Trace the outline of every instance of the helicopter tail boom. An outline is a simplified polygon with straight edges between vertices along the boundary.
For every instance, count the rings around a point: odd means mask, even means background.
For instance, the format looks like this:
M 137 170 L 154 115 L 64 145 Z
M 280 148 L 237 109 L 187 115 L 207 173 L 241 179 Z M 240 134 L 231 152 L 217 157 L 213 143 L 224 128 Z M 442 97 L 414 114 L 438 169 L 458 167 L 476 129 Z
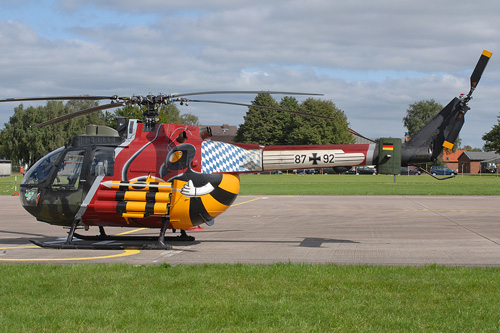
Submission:
M 228 143 L 212 141 L 205 141 L 202 145 L 202 173 L 210 174 L 215 173 L 253 173 L 267 171 L 301 169 L 326 168 L 349 167 L 357 165 L 372 164 L 376 144 L 327 145 L 269 146 L 265 146 L 254 144 Z

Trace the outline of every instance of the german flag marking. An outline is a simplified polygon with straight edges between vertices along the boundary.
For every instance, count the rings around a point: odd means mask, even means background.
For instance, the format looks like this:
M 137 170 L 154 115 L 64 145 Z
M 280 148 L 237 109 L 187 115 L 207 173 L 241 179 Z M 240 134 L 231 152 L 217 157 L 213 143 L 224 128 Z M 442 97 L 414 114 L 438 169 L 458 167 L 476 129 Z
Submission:
M 383 144 L 382 149 L 382 150 L 393 151 L 394 149 L 394 148 L 393 144 Z

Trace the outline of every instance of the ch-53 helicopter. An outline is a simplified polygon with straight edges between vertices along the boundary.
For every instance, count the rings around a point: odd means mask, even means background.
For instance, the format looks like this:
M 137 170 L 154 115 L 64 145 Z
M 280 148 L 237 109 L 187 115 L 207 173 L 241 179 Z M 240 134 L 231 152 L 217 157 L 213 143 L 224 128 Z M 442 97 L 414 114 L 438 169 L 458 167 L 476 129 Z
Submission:
M 33 242 L 42 247 L 65 248 L 121 249 L 128 247 L 151 249 L 170 249 L 171 245 L 165 242 L 166 229 L 181 230 L 180 240 L 194 240 L 184 230 L 206 223 L 212 225 L 215 218 L 230 207 L 239 192 L 239 174 L 276 170 L 323 168 L 333 168 L 337 173 L 345 172 L 353 166 L 375 165 L 380 174 L 398 174 L 401 166 L 436 160 L 443 148 L 452 148 L 464 123 L 464 115 L 469 109 L 468 104 L 492 53 L 484 50 L 471 76 L 469 93 L 453 99 L 409 141 L 402 143 L 400 139 L 382 138 L 375 144 L 270 146 L 212 141 L 210 128 L 171 124 L 158 124 L 155 120 L 158 114 L 158 106 L 172 103 L 207 102 L 257 107 L 239 103 L 192 99 L 194 95 L 242 93 L 267 93 L 313 95 L 317 94 L 257 91 L 226 91 L 125 97 L 113 96 L 68 96 L 0 99 L 1 102 L 48 100 L 112 100 L 110 103 L 68 114 L 37 125 L 41 127 L 88 113 L 129 105 L 138 105 L 146 107 L 144 122 L 123 118 L 118 120 L 117 129 L 94 125 L 87 126 L 85 134 L 75 136 L 72 142 L 44 156 L 28 170 L 20 186 L 20 196 L 23 207 L 38 220 L 51 224 L 70 227 L 66 241 L 62 243 Z M 95 242 L 88 244 L 74 241 L 74 237 L 95 241 L 124 238 L 105 234 L 105 226 L 159 228 L 160 234 L 137 245 Z M 77 227 L 99 226 L 99 236 L 83 236 L 75 233 Z M 278 109 L 287 112 L 298 112 Z

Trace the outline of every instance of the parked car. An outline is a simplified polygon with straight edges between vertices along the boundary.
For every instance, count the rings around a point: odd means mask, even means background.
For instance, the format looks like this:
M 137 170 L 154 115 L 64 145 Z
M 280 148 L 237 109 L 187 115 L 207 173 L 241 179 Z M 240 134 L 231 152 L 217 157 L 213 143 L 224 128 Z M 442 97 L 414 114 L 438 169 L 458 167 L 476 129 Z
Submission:
M 356 175 L 357 173 L 356 169 L 357 168 L 353 167 L 352 168 L 345 172 L 344 174 L 352 174 Z
M 335 174 L 334 170 L 332 169 L 334 168 L 323 168 L 322 171 L 323 174 Z
M 360 174 L 376 174 L 376 172 L 375 168 L 366 166 L 361 166 L 357 167 L 357 173 Z
M 435 166 L 431 168 L 430 173 L 433 175 L 452 175 L 454 176 L 458 174 L 459 173 L 455 170 L 450 169 L 446 167 L 440 166 Z
M 353 167 L 349 170 L 344 173 L 345 174 L 352 174 L 356 175 L 363 174 L 368 174 L 375 175 L 376 173 L 376 171 L 374 167 L 363 166 L 359 166 L 357 167 Z
M 264 171 L 260 173 L 262 174 L 282 174 L 282 171 L 278 170 L 274 170 L 276 171 Z
M 492 163 L 487 163 L 489 164 L 481 164 L 481 169 L 479 173 L 495 173 L 497 172 L 496 165 Z
M 421 173 L 420 171 L 407 167 L 401 167 L 400 171 L 400 175 L 420 175 Z

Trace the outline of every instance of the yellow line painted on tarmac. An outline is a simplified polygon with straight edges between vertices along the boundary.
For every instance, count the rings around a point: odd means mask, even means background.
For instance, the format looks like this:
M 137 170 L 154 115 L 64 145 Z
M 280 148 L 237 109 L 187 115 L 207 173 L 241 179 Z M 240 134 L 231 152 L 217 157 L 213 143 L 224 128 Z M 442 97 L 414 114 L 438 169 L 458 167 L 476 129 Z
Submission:
M 104 259 L 121 257 L 133 255 L 140 253 L 140 250 L 134 249 L 125 249 L 123 253 L 116 254 L 112 255 L 102 256 L 91 257 L 71 258 L 57 258 L 43 259 L 39 258 L 33 259 L 29 259 L 25 258 L 21 259 L 8 259 L 0 258 L 0 261 L 68 261 L 83 260 L 87 260 Z M 1 249 L 24 248 L 22 247 L 8 247 L 6 248 L 0 248 Z M 23 247 L 26 248 L 32 248 L 30 247 Z
M 127 231 L 122 233 L 116 234 L 118 236 L 126 235 L 132 233 L 143 230 L 148 229 L 146 228 L 138 228 L 136 229 Z
M 260 198 L 257 198 L 250 200 L 236 204 L 232 205 L 231 207 L 232 207 L 248 203 L 258 200 L 262 199 Z
M 9 249 L 17 249 L 34 248 L 38 248 L 38 246 L 34 245 L 27 245 L 25 246 L 21 246 L 5 247 L 0 247 L 0 250 Z

